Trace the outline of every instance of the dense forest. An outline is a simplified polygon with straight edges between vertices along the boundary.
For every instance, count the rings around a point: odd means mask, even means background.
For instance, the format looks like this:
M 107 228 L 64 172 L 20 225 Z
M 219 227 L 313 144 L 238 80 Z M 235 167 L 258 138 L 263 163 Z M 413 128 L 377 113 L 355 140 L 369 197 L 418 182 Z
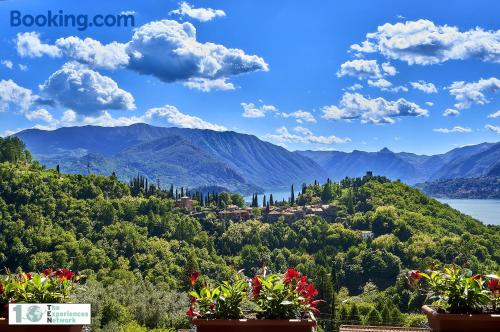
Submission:
M 157 185 L 145 184 L 145 180 L 138 178 L 128 183 L 121 183 L 114 174 L 107 176 L 62 174 L 56 169 L 47 169 L 32 161 L 29 153 L 17 139 L 1 139 L 0 147 L 0 266 L 13 270 L 39 271 L 47 267 L 68 267 L 85 276 L 83 288 L 76 296 L 76 300 L 92 304 L 93 318 L 92 331 L 167 331 L 189 326 L 185 313 L 188 302 L 185 292 L 189 286 L 189 274 L 195 270 L 215 280 L 230 279 L 239 268 L 251 275 L 264 266 L 277 273 L 292 265 L 312 278 L 326 303 L 321 307 L 320 323 L 327 330 L 332 330 L 340 323 L 419 325 L 423 319 L 417 314 L 424 299 L 409 289 L 402 274 L 409 269 L 420 269 L 446 263 L 457 263 L 480 273 L 498 271 L 500 263 L 500 227 L 484 225 L 402 183 L 381 177 L 347 178 L 339 182 L 316 183 L 304 186 L 293 200 L 279 203 L 283 205 L 331 204 L 336 206 L 337 212 L 334 221 L 311 216 L 289 223 L 282 219 L 271 223 L 258 218 L 236 222 L 218 219 L 217 211 L 231 204 L 243 205 L 241 195 L 218 193 L 215 200 L 194 194 L 193 211 L 176 208 L 174 190 L 170 185 L 164 189 Z M 360 230 L 373 231 L 373 239 L 363 239 Z M 257 217 L 265 208 L 254 208 Z
M 460 199 L 500 199 L 500 176 L 484 176 L 486 177 L 468 178 L 462 178 L 439 180 L 416 185 L 416 187 L 425 192 L 425 193 L 434 197 L 440 197 Z

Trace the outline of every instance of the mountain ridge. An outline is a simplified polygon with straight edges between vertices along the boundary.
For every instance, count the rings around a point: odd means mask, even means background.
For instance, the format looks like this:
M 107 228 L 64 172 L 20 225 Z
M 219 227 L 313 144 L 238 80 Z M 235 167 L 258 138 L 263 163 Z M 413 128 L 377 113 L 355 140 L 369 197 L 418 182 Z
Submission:
M 453 149 L 445 153 L 433 155 L 421 155 L 408 152 L 394 152 L 387 148 L 374 152 L 355 150 L 351 152 L 333 151 L 291 151 L 260 139 L 253 135 L 227 131 L 152 126 L 147 124 L 134 124 L 129 126 L 111 127 L 91 126 L 67 127 L 49 131 L 34 129 L 25 130 L 13 135 L 22 139 L 28 148 L 41 163 L 49 167 L 59 165 L 64 172 L 85 174 L 89 172 L 108 175 L 115 171 L 120 178 L 127 179 L 139 173 L 155 181 L 159 180 L 165 185 L 172 183 L 179 186 L 217 186 L 244 193 L 287 187 L 291 184 L 329 178 L 337 180 L 347 177 L 363 176 L 367 171 L 393 179 L 399 179 L 411 185 L 447 178 L 474 177 L 493 175 L 500 171 L 500 143 L 483 143 Z

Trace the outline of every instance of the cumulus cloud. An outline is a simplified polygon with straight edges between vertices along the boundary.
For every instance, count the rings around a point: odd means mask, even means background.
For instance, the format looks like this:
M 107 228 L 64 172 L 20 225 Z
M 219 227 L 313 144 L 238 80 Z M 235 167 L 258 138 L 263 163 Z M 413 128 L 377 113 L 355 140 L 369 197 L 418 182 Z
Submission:
M 18 33 L 16 39 L 16 46 L 17 52 L 20 56 L 27 57 L 41 57 L 45 55 L 52 57 L 57 57 L 61 56 L 61 52 L 57 46 L 42 43 L 40 39 L 40 34 L 36 32 L 27 32 L 23 33 Z
M 421 80 L 417 82 L 410 82 L 410 84 L 413 88 L 421 91 L 428 94 L 435 93 L 437 93 L 438 92 L 436 87 L 433 83 L 422 81 L 424 80 Z
M 264 135 L 264 139 L 272 141 L 282 145 L 286 143 L 294 143 L 317 144 L 322 144 L 326 145 L 348 143 L 346 142 L 351 142 L 351 138 L 340 138 L 334 135 L 326 136 L 318 136 L 313 134 L 309 129 L 299 126 L 293 129 L 294 133 L 290 132 L 286 127 L 282 127 L 278 128 L 274 134 L 268 134 Z
M 210 21 L 218 17 L 223 17 L 226 15 L 224 11 L 219 9 L 205 8 L 195 8 L 190 5 L 186 2 L 181 2 L 178 9 L 172 11 L 168 14 L 172 15 L 173 14 L 183 16 L 187 16 L 194 19 L 204 22 Z
M 20 86 L 13 81 L 14 80 L 0 80 L 0 112 L 9 110 L 9 106 L 16 106 L 24 112 L 28 111 L 28 110 L 32 104 L 38 97 L 32 94 L 31 90 Z
M 353 51 L 368 53 L 378 52 L 389 58 L 404 61 L 409 64 L 430 65 L 452 60 L 462 60 L 472 58 L 495 63 L 500 62 L 500 30 L 492 31 L 486 31 L 478 27 L 467 31 L 460 31 L 456 26 L 438 25 L 428 20 L 419 20 L 393 24 L 387 23 L 378 27 L 376 32 L 368 33 L 365 40 L 360 44 L 355 44 L 350 47 Z
M 430 107 L 431 107 L 435 104 L 432 102 L 428 101 L 424 103 L 426 104 L 426 105 Z
M 285 118 L 295 118 L 298 123 L 308 122 L 309 123 L 315 123 L 317 122 L 315 118 L 311 113 L 306 111 L 299 110 L 294 112 L 288 113 L 283 112 L 279 114 Z
M 488 118 L 500 118 L 500 110 L 498 111 L 493 113 L 488 116 Z
M 447 109 L 443 112 L 443 116 L 456 116 L 460 115 L 460 112 L 458 110 L 449 108 Z
M 392 83 L 385 79 L 381 79 L 383 78 L 376 80 L 368 80 L 368 85 L 372 87 L 382 88 L 387 88 L 392 86 Z
M 486 127 L 485 128 L 495 133 L 500 134 L 500 126 L 495 126 L 488 124 L 484 126 Z
M 500 80 L 496 78 L 492 77 L 488 79 L 480 79 L 479 81 L 467 83 L 463 81 L 454 82 L 447 88 L 452 96 L 454 96 L 457 102 L 454 106 L 460 110 L 470 108 L 473 104 L 484 105 L 490 102 L 489 101 L 485 94 L 486 92 L 492 93 L 497 92 L 500 88 Z
M 6 67 L 6 68 L 11 69 L 13 68 L 13 62 L 9 60 L 2 60 L 0 63 Z
M 455 126 L 451 128 L 441 128 L 433 129 L 434 132 L 443 133 L 447 134 L 450 133 L 467 133 L 472 132 L 472 129 L 465 127 L 457 126 Z
M 271 112 L 277 112 L 278 110 L 275 106 L 271 105 L 265 105 L 257 106 L 253 103 L 248 103 L 242 102 L 240 105 L 242 106 L 243 110 L 242 116 L 248 118 L 260 118 L 265 117 L 266 113 Z
M 92 67 L 109 69 L 126 68 L 145 75 L 152 75 L 165 82 L 185 82 L 189 88 L 196 88 L 205 91 L 212 89 L 233 89 L 234 85 L 225 81 L 231 76 L 258 71 L 269 71 L 268 64 L 260 57 L 256 55 L 248 55 L 242 49 L 228 48 L 222 45 L 209 42 L 202 43 L 197 40 L 196 29 L 190 22 L 181 23 L 171 20 L 162 20 L 150 22 L 136 29 L 131 40 L 126 43 L 113 42 L 105 44 L 90 38 L 81 39 L 75 36 L 58 39 L 54 45 L 44 44 L 40 41 L 38 33 L 34 32 L 19 34 L 17 38 L 18 52 L 21 56 L 41 56 L 45 54 L 52 56 L 59 56 L 63 55 Z
M 26 118 L 31 121 L 38 120 L 42 120 L 46 122 L 50 123 L 54 121 L 54 119 L 51 113 L 45 109 L 41 108 L 36 110 L 25 113 Z
M 386 73 L 387 75 L 392 76 L 396 75 L 397 71 L 395 67 L 390 64 L 391 63 L 385 62 L 387 63 L 382 63 L 381 68 L 382 66 L 382 71 Z
M 133 96 L 129 93 L 119 88 L 116 82 L 110 78 L 90 69 L 87 67 L 78 63 L 70 62 L 62 66 L 62 68 L 53 73 L 40 87 L 40 90 L 53 100 L 62 106 L 76 111 L 77 113 L 89 115 L 96 114 L 103 110 L 116 109 L 124 109 L 131 110 L 135 109 L 135 104 Z
M 208 92 L 214 90 L 234 90 L 235 86 L 231 83 L 226 81 L 226 78 L 215 79 L 213 80 L 202 78 L 192 78 L 182 84 L 191 89 L 196 89 L 204 92 Z
M 61 38 L 56 41 L 56 45 L 60 51 L 64 52 L 65 55 L 73 59 L 83 63 L 88 64 L 95 68 L 114 69 L 127 65 L 129 60 L 129 56 L 126 52 L 126 44 L 114 42 L 104 45 L 100 42 L 91 38 L 82 39 L 72 36 L 65 38 Z
M 155 108 L 150 109 L 145 113 L 144 118 L 147 120 L 155 118 L 155 117 L 163 119 L 172 124 L 183 128 L 208 129 L 218 131 L 223 131 L 228 130 L 223 126 L 219 125 L 208 122 L 198 117 L 185 114 L 179 111 L 176 107 L 169 105 L 164 105 L 166 106 Z
M 201 43 L 196 40 L 196 28 L 190 23 L 186 22 L 182 24 L 172 20 L 163 20 L 148 23 L 137 29 L 127 47 L 127 52 L 130 56 L 128 67 L 142 74 L 147 74 L 155 76 L 164 82 L 184 81 L 194 78 L 201 78 L 213 80 L 261 70 L 267 72 L 268 66 L 262 58 L 255 55 L 248 55 L 239 49 L 231 49 L 224 46 L 212 43 Z
M 345 120 L 360 119 L 362 123 L 381 124 L 391 124 L 395 122 L 394 118 L 409 116 L 419 117 L 422 116 L 428 116 L 428 111 L 422 108 L 418 105 L 403 98 L 393 101 L 387 100 L 381 97 L 373 99 L 368 98 L 358 93 L 344 93 L 344 94 L 338 106 L 334 105 L 326 106 L 322 109 L 324 119 L 331 120 Z
M 19 69 L 22 71 L 26 71 L 28 70 L 28 66 L 23 64 L 18 64 Z
M 355 91 L 363 88 L 363 86 L 361 84 L 357 83 L 353 84 L 353 85 L 346 88 L 347 90 L 351 91 Z
M 379 65 L 376 60 L 354 59 L 356 60 L 347 61 L 342 64 L 337 74 L 338 77 L 349 76 L 355 77 L 359 79 L 372 78 L 380 78 L 383 76 L 382 71 Z

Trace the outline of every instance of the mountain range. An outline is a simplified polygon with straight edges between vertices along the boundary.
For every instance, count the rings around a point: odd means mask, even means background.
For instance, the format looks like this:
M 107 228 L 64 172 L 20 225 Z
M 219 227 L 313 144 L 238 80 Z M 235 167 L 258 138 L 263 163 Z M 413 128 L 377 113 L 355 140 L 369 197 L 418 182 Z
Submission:
M 134 175 L 141 174 L 164 185 L 195 187 L 216 186 L 243 193 L 288 187 L 292 183 L 307 182 L 329 178 L 338 180 L 348 176 L 362 176 L 369 170 L 378 175 L 382 175 L 411 184 L 428 181 L 456 178 L 466 178 L 488 176 L 500 176 L 500 143 L 485 143 L 453 149 L 447 153 L 435 155 L 420 155 L 404 152 L 395 153 L 386 148 L 376 152 L 367 152 L 355 150 L 351 152 L 329 151 L 289 151 L 282 147 L 261 140 L 254 136 L 230 131 L 220 132 L 211 130 L 157 127 L 145 124 L 135 124 L 130 126 L 116 127 L 100 127 L 96 126 L 68 127 L 50 131 L 35 129 L 24 130 L 16 134 L 26 145 L 37 160 L 48 167 L 59 165 L 62 172 L 85 174 L 89 172 L 108 175 L 114 171 L 120 179 L 127 180 Z

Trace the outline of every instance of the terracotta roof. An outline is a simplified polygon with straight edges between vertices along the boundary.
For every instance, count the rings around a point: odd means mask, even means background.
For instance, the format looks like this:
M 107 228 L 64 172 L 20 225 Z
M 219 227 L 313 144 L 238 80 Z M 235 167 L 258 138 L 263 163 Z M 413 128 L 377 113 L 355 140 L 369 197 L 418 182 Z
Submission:
M 345 325 L 340 326 L 340 332 L 430 332 L 430 329 L 422 328 L 401 327 L 381 326 L 363 326 Z

